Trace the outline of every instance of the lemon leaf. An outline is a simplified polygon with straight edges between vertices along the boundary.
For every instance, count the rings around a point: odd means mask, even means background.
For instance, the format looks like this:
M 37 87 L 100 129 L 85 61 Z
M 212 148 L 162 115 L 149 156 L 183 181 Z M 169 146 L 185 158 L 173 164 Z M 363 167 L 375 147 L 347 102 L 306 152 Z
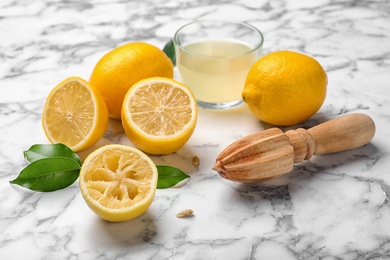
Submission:
M 179 169 L 172 166 L 161 165 L 157 165 L 158 175 L 157 189 L 162 189 L 169 188 L 174 186 L 183 180 L 190 177 L 190 176 L 186 174 L 182 171 Z
M 55 144 L 36 144 L 32 146 L 26 151 L 24 151 L 24 155 L 25 159 L 31 163 L 40 159 L 45 158 L 52 158 L 63 157 L 72 159 L 76 161 L 81 167 L 81 162 L 79 156 L 72 150 L 67 146 L 63 144 L 59 143 Z
M 62 189 L 67 187 L 74 183 L 77 179 L 79 175 L 80 169 L 80 164 L 76 161 L 70 158 L 60 157 L 55 158 L 43 158 L 35 161 L 30 164 L 22 170 L 16 179 L 9 182 L 12 184 L 16 184 L 34 191 L 48 192 Z
M 171 60 L 174 66 L 176 65 L 176 56 L 174 44 L 173 40 L 171 38 L 171 40 L 167 42 L 163 49 L 163 51 Z

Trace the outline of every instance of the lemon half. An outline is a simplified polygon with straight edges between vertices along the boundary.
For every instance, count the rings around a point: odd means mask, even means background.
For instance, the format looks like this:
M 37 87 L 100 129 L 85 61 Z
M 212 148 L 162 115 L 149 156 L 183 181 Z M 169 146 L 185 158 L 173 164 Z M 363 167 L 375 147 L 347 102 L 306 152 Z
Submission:
M 184 146 L 191 136 L 196 126 L 198 110 L 196 100 L 193 94 L 188 87 L 170 78 L 155 77 L 142 80 L 133 85 L 127 93 L 124 99 L 122 109 L 122 123 L 126 134 L 132 143 L 145 152 L 152 154 L 167 154 L 172 153 Z
M 108 112 L 102 96 L 97 91 L 90 87 L 89 83 L 78 77 L 70 77 L 58 84 L 50 93 L 46 101 L 42 117 L 42 123 L 45 134 L 51 143 L 63 143 L 75 151 L 85 150 L 95 144 L 104 134 L 108 125 Z
M 128 221 L 141 215 L 148 209 L 154 199 L 157 183 L 158 175 L 156 166 L 150 158 L 138 149 L 129 146 L 117 144 L 110 144 L 102 147 L 96 150 L 88 156 L 84 162 L 80 172 L 79 183 L 82 195 L 88 206 L 99 216 L 107 221 L 116 222 Z

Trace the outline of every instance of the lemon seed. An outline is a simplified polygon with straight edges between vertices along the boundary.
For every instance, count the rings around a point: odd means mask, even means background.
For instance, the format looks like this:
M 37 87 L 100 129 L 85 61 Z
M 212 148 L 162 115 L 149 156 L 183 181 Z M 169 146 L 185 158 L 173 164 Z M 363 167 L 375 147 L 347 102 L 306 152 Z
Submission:
M 179 218 L 184 218 L 193 216 L 193 212 L 194 214 L 193 210 L 189 209 L 185 209 L 187 210 L 184 210 L 176 214 L 176 217 Z
M 199 166 L 200 162 L 200 161 L 199 157 L 195 155 L 195 156 L 192 157 L 192 162 L 193 166 L 197 166 L 195 167 Z

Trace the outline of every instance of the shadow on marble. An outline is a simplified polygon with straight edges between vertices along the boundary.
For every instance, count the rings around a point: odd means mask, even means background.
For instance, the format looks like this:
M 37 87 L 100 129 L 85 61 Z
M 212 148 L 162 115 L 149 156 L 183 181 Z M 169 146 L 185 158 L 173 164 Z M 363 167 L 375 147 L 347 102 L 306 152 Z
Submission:
M 130 221 L 122 222 L 110 222 L 103 220 L 96 216 L 95 220 L 90 222 L 88 229 L 86 233 L 90 236 L 88 239 L 90 241 L 95 241 L 92 243 L 99 244 L 109 242 L 111 246 L 122 248 L 128 246 L 137 246 L 141 244 L 150 244 L 157 233 L 157 227 L 154 222 L 154 218 L 148 211 L 140 216 Z

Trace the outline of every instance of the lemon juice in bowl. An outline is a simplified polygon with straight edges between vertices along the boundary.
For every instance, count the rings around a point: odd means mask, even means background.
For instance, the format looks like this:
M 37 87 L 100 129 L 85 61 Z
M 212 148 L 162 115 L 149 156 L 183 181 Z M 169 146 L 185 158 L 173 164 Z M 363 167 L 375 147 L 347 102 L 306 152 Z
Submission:
M 174 41 L 176 49 L 178 76 L 178 80 L 190 87 L 196 98 L 199 106 L 210 109 L 225 109 L 235 107 L 242 104 L 241 94 L 248 71 L 261 55 L 263 39 L 261 32 L 251 25 L 239 22 L 218 20 L 204 20 L 190 23 L 184 26 L 177 31 L 174 37 Z

